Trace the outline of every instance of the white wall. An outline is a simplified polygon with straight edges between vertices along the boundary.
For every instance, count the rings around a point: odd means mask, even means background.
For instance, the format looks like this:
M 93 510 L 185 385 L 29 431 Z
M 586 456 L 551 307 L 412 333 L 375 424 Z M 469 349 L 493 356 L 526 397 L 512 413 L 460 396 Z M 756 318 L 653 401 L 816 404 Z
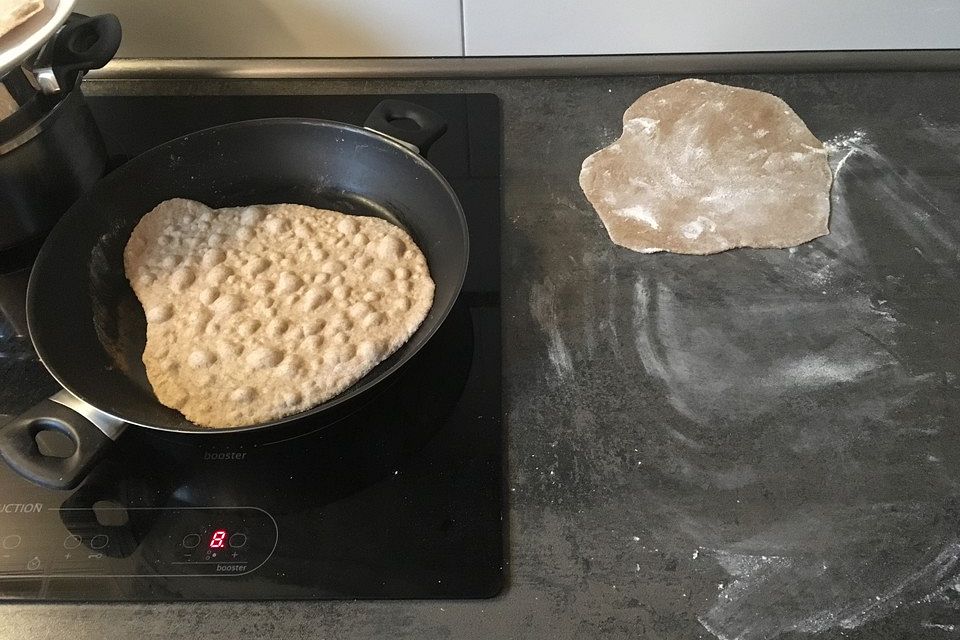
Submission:
M 406 56 L 458 56 L 462 54 L 461 16 L 459 0 L 78 0 L 76 10 L 86 14 L 115 13 L 120 19 L 124 34 L 119 57 L 329 57 Z
M 78 10 L 90 14 L 113 12 L 120 17 L 125 33 L 120 57 L 322 57 L 609 54 L 802 50 L 960 48 L 960 0 L 78 0 Z

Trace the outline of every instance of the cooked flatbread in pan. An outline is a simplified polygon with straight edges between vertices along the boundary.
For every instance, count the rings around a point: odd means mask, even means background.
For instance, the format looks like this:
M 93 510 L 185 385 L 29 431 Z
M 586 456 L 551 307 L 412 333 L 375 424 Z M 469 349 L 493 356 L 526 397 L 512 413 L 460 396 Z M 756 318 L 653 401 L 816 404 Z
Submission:
M 259 205 L 215 210 L 192 200 L 176 199 L 163 202 L 139 221 L 124 251 L 124 270 L 147 315 L 147 340 L 143 358 L 150 383 L 161 403 L 178 410 L 197 425 L 216 428 L 244 426 L 271 421 L 318 405 L 344 391 L 407 341 L 425 318 L 432 304 L 434 287 L 424 255 L 406 232 L 385 220 L 290 204 Z

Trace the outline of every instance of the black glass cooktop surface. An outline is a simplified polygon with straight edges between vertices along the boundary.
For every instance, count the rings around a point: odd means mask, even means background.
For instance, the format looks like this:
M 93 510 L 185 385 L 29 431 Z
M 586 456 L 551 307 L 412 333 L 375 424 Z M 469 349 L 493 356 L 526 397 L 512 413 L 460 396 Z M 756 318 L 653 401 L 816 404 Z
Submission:
M 356 404 L 353 412 L 331 424 L 329 418 L 253 439 L 226 435 L 179 435 L 130 427 L 76 491 L 56 491 L 35 486 L 0 464 L 0 599 L 145 601 L 149 600 L 425 598 L 485 598 L 500 591 L 503 576 L 502 445 L 500 394 L 499 221 L 500 110 L 495 95 L 397 95 L 435 110 L 445 118 L 450 128 L 427 154 L 460 197 L 469 223 L 471 250 L 467 278 L 457 304 L 437 334 L 406 366 Z M 262 117 L 315 117 L 360 124 L 384 96 L 142 96 L 89 98 L 115 164 L 171 138 L 217 124 Z M 25 335 L 22 301 L 25 273 L 0 275 L 0 424 L 59 389 L 36 358 Z

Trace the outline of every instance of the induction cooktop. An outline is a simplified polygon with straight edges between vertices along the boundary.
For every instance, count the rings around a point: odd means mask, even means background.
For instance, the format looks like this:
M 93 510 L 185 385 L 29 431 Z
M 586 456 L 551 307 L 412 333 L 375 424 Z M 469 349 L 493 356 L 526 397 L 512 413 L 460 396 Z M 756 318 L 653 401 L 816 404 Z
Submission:
M 201 436 L 129 428 L 77 490 L 59 491 L 37 487 L 0 464 L 0 598 L 9 600 L 94 601 L 434 598 L 489 598 L 501 589 L 504 574 L 499 255 L 500 185 L 500 108 L 496 95 L 430 95 L 402 96 L 170 96 L 92 97 L 87 100 L 101 127 L 114 165 L 171 138 L 218 124 L 262 117 L 314 117 L 360 124 L 381 99 L 392 97 L 414 101 L 443 115 L 450 128 L 427 155 L 460 196 L 468 223 L 472 250 L 465 283 L 455 307 L 437 334 L 411 361 L 336 422 L 321 417 L 275 437 Z M 0 424 L 58 390 L 29 345 L 22 315 L 26 272 L 0 275 Z

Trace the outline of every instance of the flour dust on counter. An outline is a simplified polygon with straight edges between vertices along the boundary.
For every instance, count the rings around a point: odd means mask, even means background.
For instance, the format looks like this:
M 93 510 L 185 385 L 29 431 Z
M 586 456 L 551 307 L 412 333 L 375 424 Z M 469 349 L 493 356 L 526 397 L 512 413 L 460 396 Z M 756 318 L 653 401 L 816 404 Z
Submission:
M 558 376 L 562 378 L 571 373 L 572 367 L 571 356 L 559 329 L 557 315 L 555 289 L 552 281 L 548 278 L 542 283 L 534 284 L 531 291 L 530 298 L 531 313 L 539 326 L 549 337 L 548 357 Z
M 676 263 L 678 269 L 640 276 L 634 286 L 634 322 L 637 352 L 645 371 L 661 382 L 670 404 L 686 419 L 686 427 L 646 435 L 649 460 L 670 482 L 698 486 L 703 499 L 732 491 L 739 497 L 724 518 L 710 520 L 694 501 L 679 514 L 672 508 L 675 526 L 730 575 L 711 605 L 698 616 L 703 627 L 722 639 L 767 640 L 788 632 L 818 633 L 832 628 L 855 629 L 954 587 L 960 574 L 960 515 L 950 463 L 960 459 L 959 428 L 952 418 L 960 409 L 957 383 L 960 337 L 955 311 L 960 305 L 958 250 L 960 246 L 960 204 L 932 181 L 886 157 L 882 141 L 861 130 L 834 137 L 827 145 L 835 173 L 831 235 L 793 251 L 717 257 L 713 263 Z M 772 493 L 797 506 L 772 512 L 764 504 Z M 926 153 L 946 153 L 940 137 L 926 139 Z M 733 433 L 744 446 L 728 447 Z
M 625 603 L 641 634 L 656 637 L 665 624 L 725 640 L 767 640 L 821 633 L 828 637 L 877 638 L 880 626 L 914 624 L 919 636 L 957 622 L 944 612 L 960 610 L 954 588 L 960 579 L 960 486 L 953 471 L 960 462 L 960 331 L 955 310 L 960 307 L 960 203 L 951 182 L 960 165 L 950 148 L 960 140 L 909 122 L 913 158 L 949 158 L 943 176 L 906 161 L 895 131 L 859 126 L 823 134 L 833 175 L 830 234 L 788 251 L 743 250 L 706 256 L 636 255 L 596 237 L 590 215 L 556 190 L 540 196 L 547 213 L 541 223 L 563 221 L 567 232 L 548 247 L 522 245 L 526 229 L 520 224 L 515 255 L 536 251 L 548 267 L 536 275 L 522 299 L 538 332 L 511 338 L 543 354 L 542 377 L 512 389 L 511 423 L 532 425 L 513 486 L 516 510 L 546 504 L 538 526 L 566 518 L 526 560 L 561 570 L 576 588 L 537 584 L 555 602 L 600 602 L 600 592 Z M 590 522 L 616 523 L 615 531 L 593 531 Z M 577 525 L 594 532 L 589 541 L 573 534 Z M 597 584 L 603 575 L 618 575 L 609 585 Z

